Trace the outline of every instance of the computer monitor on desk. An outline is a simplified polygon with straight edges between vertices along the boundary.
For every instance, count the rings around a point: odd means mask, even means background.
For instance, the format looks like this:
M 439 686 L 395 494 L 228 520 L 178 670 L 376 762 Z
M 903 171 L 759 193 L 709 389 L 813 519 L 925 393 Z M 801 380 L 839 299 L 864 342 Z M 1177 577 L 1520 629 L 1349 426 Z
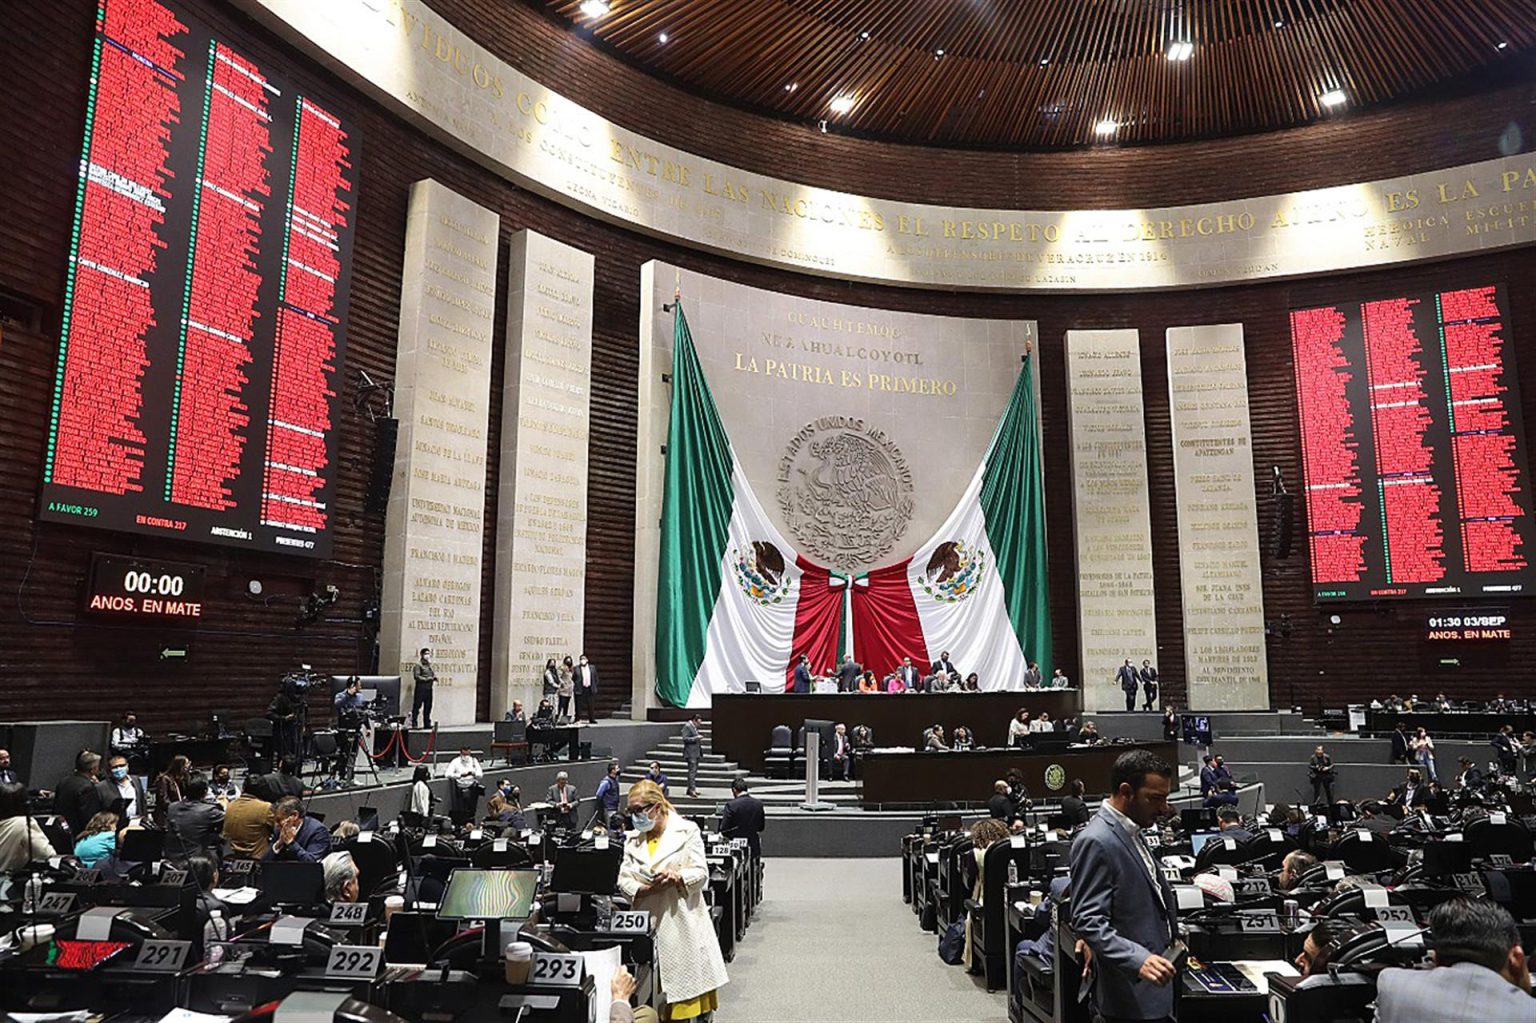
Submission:
M 1210 841 L 1220 836 L 1220 831 L 1197 831 L 1192 833 L 1190 837 L 1193 856 L 1198 857 L 1202 848 Z
M 453 871 L 437 911 L 439 919 L 482 920 L 526 920 L 532 913 L 539 872 L 531 869 L 501 869 L 491 870 L 459 868 Z
M 317 906 L 325 903 L 324 878 L 324 868 L 320 862 L 288 861 L 269 861 L 262 865 L 258 886 L 269 903 L 278 906 Z
M 550 885 L 553 892 L 571 894 L 612 895 L 615 891 L 622 858 L 622 848 L 614 846 L 606 850 L 573 848 L 559 850 Z

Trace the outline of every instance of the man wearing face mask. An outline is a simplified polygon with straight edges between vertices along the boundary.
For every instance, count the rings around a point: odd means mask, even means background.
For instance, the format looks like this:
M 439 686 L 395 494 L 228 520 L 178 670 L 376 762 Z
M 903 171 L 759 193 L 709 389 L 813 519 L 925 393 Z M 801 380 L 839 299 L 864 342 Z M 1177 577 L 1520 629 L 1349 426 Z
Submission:
M 413 668 L 413 699 L 411 713 L 411 729 L 417 728 L 418 713 L 424 723 L 424 728 L 431 729 L 432 725 L 431 716 L 433 700 L 433 688 L 437 678 L 430 660 L 430 648 L 422 648 L 419 652 L 419 661 Z
M 1110 793 L 1071 847 L 1071 928 L 1092 949 L 1092 996 L 1095 1010 L 1107 1020 L 1173 1020 L 1176 970 L 1167 953 L 1177 934 L 1175 897 L 1141 834 L 1169 812 L 1167 801 L 1173 770 L 1169 764 L 1146 750 L 1132 750 L 1118 757 L 1112 768 Z
M 584 652 L 580 657 L 574 679 L 576 710 L 575 716 L 579 720 L 583 715 L 583 710 L 589 723 L 596 724 L 594 713 L 595 698 L 598 684 L 595 665 L 591 664 Z
M 108 763 L 108 778 L 99 784 L 101 806 L 105 809 L 112 809 L 120 800 L 119 818 L 125 825 L 142 817 L 147 813 L 148 806 L 143 785 L 137 777 L 130 776 L 127 759 L 121 755 L 113 755 Z

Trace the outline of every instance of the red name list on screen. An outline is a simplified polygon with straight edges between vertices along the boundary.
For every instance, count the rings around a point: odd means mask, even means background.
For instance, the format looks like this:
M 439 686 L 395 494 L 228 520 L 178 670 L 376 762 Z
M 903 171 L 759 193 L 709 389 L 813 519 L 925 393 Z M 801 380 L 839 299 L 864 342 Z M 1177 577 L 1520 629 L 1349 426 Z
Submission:
M 1389 597 L 1506 596 L 1529 591 L 1533 516 L 1510 331 L 1502 285 L 1389 297 L 1293 311 L 1291 316 L 1312 579 L 1317 600 L 1371 600 Z
M 163 0 L 103 0 L 98 13 L 66 293 L 40 508 L 42 519 L 313 556 L 329 554 L 336 467 L 336 402 L 343 362 L 357 178 L 357 139 L 329 103 L 305 94 L 217 37 L 180 3 Z

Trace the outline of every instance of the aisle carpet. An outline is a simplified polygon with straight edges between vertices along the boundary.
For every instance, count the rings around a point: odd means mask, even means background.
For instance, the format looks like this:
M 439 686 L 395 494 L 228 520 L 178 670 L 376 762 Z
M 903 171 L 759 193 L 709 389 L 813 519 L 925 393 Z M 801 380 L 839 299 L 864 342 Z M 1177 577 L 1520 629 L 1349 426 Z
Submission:
M 715 1023 L 925 1023 L 1007 1023 L 1004 992 L 988 993 L 980 977 L 967 976 L 962 967 L 945 965 L 936 955 L 937 936 L 919 929 L 917 918 L 901 898 L 900 859 L 769 859 L 766 865 L 764 901 L 728 972 L 732 981 L 722 990 Z

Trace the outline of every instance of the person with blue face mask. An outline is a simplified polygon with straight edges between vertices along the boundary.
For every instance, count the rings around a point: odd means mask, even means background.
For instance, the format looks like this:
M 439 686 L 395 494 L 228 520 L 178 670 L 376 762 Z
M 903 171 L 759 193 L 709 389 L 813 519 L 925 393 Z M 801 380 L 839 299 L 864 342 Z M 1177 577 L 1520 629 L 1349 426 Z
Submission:
M 700 828 L 676 813 L 657 784 L 643 779 L 630 787 L 626 804 L 631 826 L 626 837 L 618 885 L 635 909 L 648 911 L 653 919 L 655 959 L 666 1010 L 661 1016 L 672 1021 L 710 1018 L 718 1005 L 718 989 L 729 981 L 704 892 L 710 877 Z
M 116 809 L 124 826 L 146 815 L 148 806 L 144 788 L 139 778 L 130 775 L 127 759 L 121 755 L 113 755 L 108 762 L 106 779 L 99 784 L 100 802 L 103 809 Z

